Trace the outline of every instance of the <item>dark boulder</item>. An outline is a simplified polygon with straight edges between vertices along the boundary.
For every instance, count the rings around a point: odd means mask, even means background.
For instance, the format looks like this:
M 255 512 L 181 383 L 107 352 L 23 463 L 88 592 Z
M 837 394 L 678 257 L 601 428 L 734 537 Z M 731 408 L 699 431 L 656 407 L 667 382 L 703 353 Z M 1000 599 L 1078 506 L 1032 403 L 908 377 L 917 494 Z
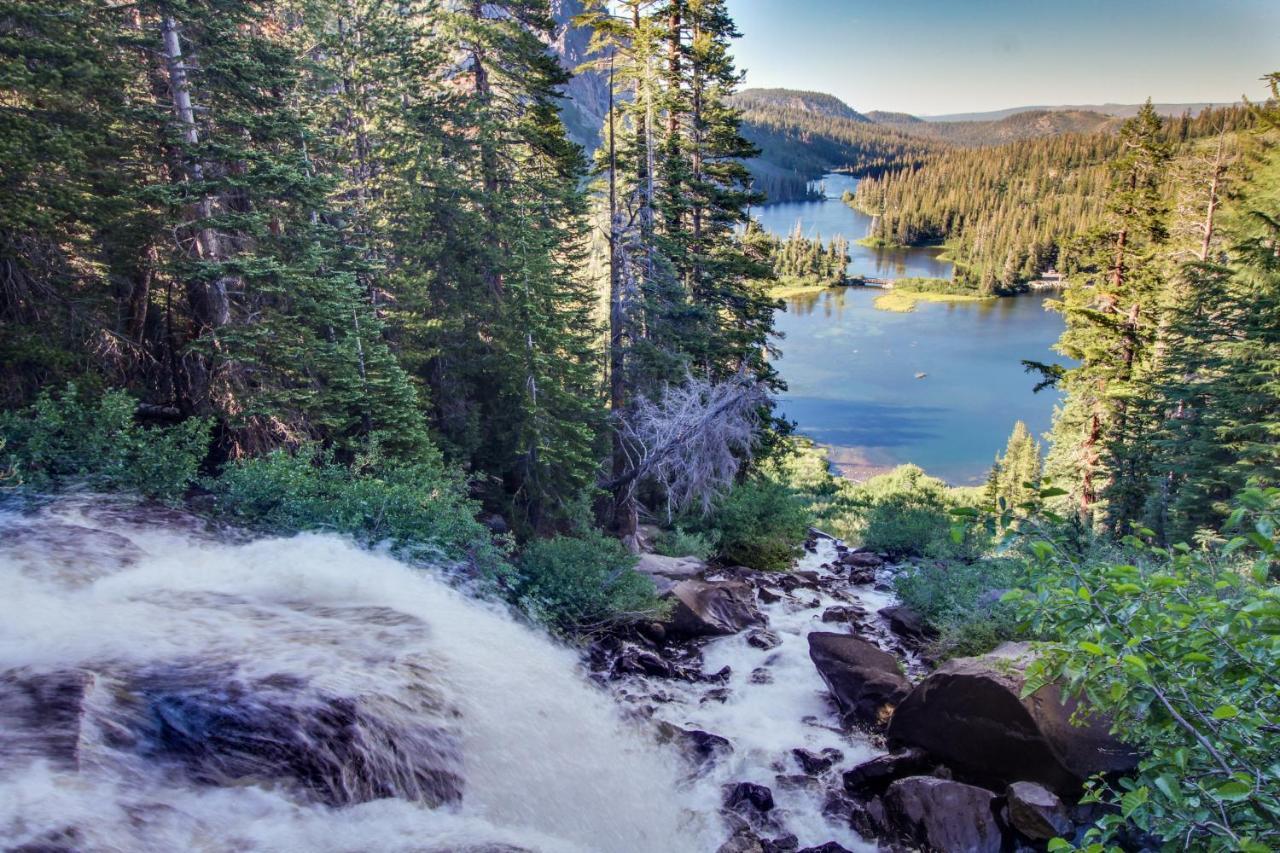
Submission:
M 974 853 L 999 853 L 1004 839 L 994 811 L 995 796 L 990 792 L 978 787 L 932 777 L 917 776 L 899 780 L 891 785 L 884 798 L 886 820 L 892 832 L 904 841 L 929 850 Z
M 1109 722 L 1099 714 L 1086 712 L 1073 697 L 1063 703 L 1059 686 L 1048 684 L 1023 699 L 1026 666 L 1035 657 L 1027 643 L 1007 643 L 986 656 L 950 660 L 921 682 L 897 707 L 886 733 L 891 744 L 923 748 L 963 777 L 1000 787 L 1017 781 L 1036 781 L 1063 795 L 1077 794 L 1081 781 L 1094 773 L 1127 771 L 1136 766 L 1136 754 L 1109 734 Z M 1073 716 L 1084 717 L 1086 725 L 1073 725 Z
M 660 720 L 657 725 L 659 741 L 677 745 L 684 754 L 691 762 L 700 767 L 708 766 L 733 752 L 733 745 L 729 740 L 719 735 L 696 729 L 687 729 Z
M 869 797 L 883 794 L 892 782 L 905 777 L 926 773 L 931 768 L 931 763 L 925 751 L 913 748 L 896 753 L 880 756 L 863 763 L 843 773 L 843 784 L 846 791 L 856 797 Z
M 866 615 L 866 611 L 860 607 L 849 605 L 837 605 L 826 609 L 821 616 L 821 621 L 826 624 L 843 624 L 854 626 L 860 624 Z
M 937 637 L 937 631 L 927 624 L 919 614 L 911 608 L 903 605 L 882 608 L 877 613 L 886 620 L 891 630 L 914 647 L 924 646 L 928 641 Z
M 852 851 L 833 841 L 818 846 L 803 848 L 797 853 L 852 853 Z
M 798 838 L 792 834 L 788 834 L 778 837 L 764 840 L 762 843 L 764 853 L 794 853 L 798 850 L 799 844 Z
M 837 762 L 843 759 L 843 755 L 840 751 L 833 748 L 824 749 L 820 754 L 806 749 L 797 748 L 792 750 L 792 756 L 796 759 L 797 763 L 804 772 L 811 775 L 816 775 L 826 772 Z
M 822 632 L 808 634 L 810 656 L 841 711 L 862 725 L 880 725 L 889 713 L 910 691 L 910 684 L 903 675 L 897 659 L 865 640 L 851 635 Z
M 726 808 L 742 814 L 763 814 L 772 810 L 775 806 L 772 792 L 767 786 L 746 782 L 726 785 L 724 803 Z
M 47 672 L 13 669 L 0 674 L 0 767 L 42 759 L 60 768 L 79 769 L 81 755 L 83 723 L 92 694 L 98 686 L 99 678 L 87 670 L 69 669 Z
M 670 592 L 675 604 L 668 626 L 668 636 L 679 638 L 730 635 L 751 627 L 764 627 L 766 621 L 756 608 L 753 589 L 749 584 L 739 581 L 710 582 L 697 580 L 685 580 L 676 584 Z
M 746 642 L 751 646 L 763 650 L 767 650 L 775 648 L 781 644 L 781 640 L 774 632 L 763 629 L 757 629 L 751 631 L 747 636 Z
M 750 827 L 745 825 L 737 828 L 730 837 L 717 849 L 716 853 L 766 853 L 765 849 L 760 838 Z
M 1020 833 L 1031 840 L 1046 841 L 1055 837 L 1070 835 L 1072 824 L 1068 817 L 1066 807 L 1058 796 L 1041 785 L 1030 782 L 1015 782 L 1006 791 L 1006 800 L 1009 823 Z

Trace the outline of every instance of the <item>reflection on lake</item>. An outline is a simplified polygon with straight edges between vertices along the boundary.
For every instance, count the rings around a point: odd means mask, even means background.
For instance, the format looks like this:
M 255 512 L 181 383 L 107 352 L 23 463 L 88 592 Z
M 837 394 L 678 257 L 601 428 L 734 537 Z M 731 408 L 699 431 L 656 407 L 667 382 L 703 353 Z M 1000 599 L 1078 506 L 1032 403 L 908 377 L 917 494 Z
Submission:
M 853 242 L 868 235 L 872 218 L 839 201 L 846 190 L 851 192 L 857 187 L 857 179 L 843 174 L 831 173 L 822 179 L 827 201 L 791 202 L 765 205 L 750 212 L 768 232 L 784 236 L 792 232 L 798 223 L 804 236 L 821 235 L 824 241 L 841 234 L 850 240 L 851 262 L 848 269 L 851 275 L 885 279 L 909 277 L 935 277 L 950 278 L 953 267 L 949 262 L 938 260 L 941 248 L 877 249 L 857 245 Z
M 790 388 L 781 396 L 781 413 L 798 424 L 798 431 L 831 448 L 832 462 L 847 476 L 859 479 L 908 461 L 931 473 L 957 485 L 980 483 L 1017 420 L 1022 419 L 1037 436 L 1048 429 L 1056 396 L 1053 392 L 1031 393 L 1036 378 L 1024 372 L 1021 359 L 1060 361 L 1049 349 L 1064 327 L 1060 315 L 1044 310 L 1045 295 L 1037 294 L 979 302 L 955 303 L 919 303 L 914 313 L 891 313 L 873 308 L 877 289 L 858 287 L 792 297 L 777 318 L 777 329 L 785 335 L 777 367 Z

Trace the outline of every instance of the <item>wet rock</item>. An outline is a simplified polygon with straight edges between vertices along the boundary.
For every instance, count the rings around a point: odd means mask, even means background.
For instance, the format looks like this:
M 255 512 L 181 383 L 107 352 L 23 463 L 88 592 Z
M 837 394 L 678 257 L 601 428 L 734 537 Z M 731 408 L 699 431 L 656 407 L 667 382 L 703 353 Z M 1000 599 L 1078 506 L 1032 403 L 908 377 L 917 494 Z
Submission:
M 774 632 L 763 629 L 758 629 L 750 632 L 747 636 L 747 644 L 755 648 L 763 650 L 767 650 L 775 648 L 781 644 L 781 640 Z
M 824 749 L 821 754 L 805 749 L 797 748 L 792 750 L 792 754 L 803 771 L 811 775 L 818 775 L 828 770 L 837 762 L 843 759 L 843 754 L 838 750 L 831 748 Z
M 659 742 L 675 744 L 694 764 L 700 767 L 708 766 L 733 752 L 734 748 L 729 740 L 721 736 L 698 729 L 686 729 L 664 721 L 658 721 L 657 726 Z
M 717 853 L 766 853 L 763 843 L 756 833 L 748 826 L 742 826 L 737 829 L 724 844 L 717 848 Z
M 98 678 L 91 672 L 80 669 L 68 669 L 51 672 L 36 672 L 26 669 L 11 669 L 0 674 L 0 766 L 44 760 L 60 768 L 79 770 L 82 742 L 82 728 L 92 694 L 98 686 Z
M 759 667 L 751 671 L 749 678 L 750 683 L 755 684 L 770 684 L 774 682 L 774 678 L 772 672 L 765 667 Z
M 1028 782 L 1016 782 L 1009 786 L 1006 793 L 1006 800 L 1009 823 L 1018 831 L 1031 840 L 1046 841 L 1055 837 L 1068 835 L 1072 827 L 1062 800 L 1055 794 L 1039 784 Z
M 852 851 L 833 841 L 818 846 L 804 848 L 797 853 L 852 853 Z
M 887 818 L 882 800 L 878 796 L 864 803 L 854 802 L 848 821 L 851 828 L 865 839 L 881 838 L 889 834 Z
M 821 788 L 821 783 L 811 776 L 803 774 L 779 774 L 774 777 L 776 785 L 780 788 L 786 790 L 802 790 L 816 794 Z
M 702 675 L 699 680 L 707 683 L 724 684 L 728 682 L 732 674 L 732 670 L 730 666 L 726 665 L 719 670 L 713 673 Z
M 707 691 L 699 700 L 699 704 L 705 704 L 709 702 L 715 702 L 722 703 L 726 702 L 731 692 L 729 688 L 725 687 L 720 687 Z
M 692 557 L 678 558 L 649 553 L 641 553 L 635 569 L 639 573 L 646 575 L 652 580 L 659 594 L 664 595 L 669 594 L 680 581 L 701 577 L 707 568 L 705 562 Z
M 845 790 L 853 796 L 864 798 L 883 794 L 892 782 L 904 777 L 922 774 L 929 770 L 931 763 L 926 753 L 922 750 L 912 748 L 897 753 L 880 756 L 863 763 L 843 773 L 842 778 Z
M 736 633 L 751 627 L 765 627 L 766 620 L 755 607 L 754 591 L 749 584 L 739 581 L 710 582 L 695 580 L 685 580 L 676 584 L 671 591 L 675 605 L 668 627 L 668 635 L 675 637 L 723 636 Z
M 984 656 L 950 660 L 921 682 L 897 708 L 886 733 L 892 744 L 920 747 L 965 777 L 999 786 L 1019 781 L 1035 781 L 1062 795 L 1074 796 L 1082 780 L 1097 772 L 1124 772 L 1136 766 L 1136 754 L 1109 734 L 1109 723 L 1101 714 L 1085 712 L 1074 697 L 1062 703 L 1060 686 L 1051 683 L 1022 698 L 1026 666 L 1035 657 L 1028 643 L 1008 643 Z M 1072 723 L 1073 716 L 1081 716 L 1087 724 L 1078 726 Z
M 796 853 L 799 846 L 798 838 L 793 834 L 789 834 L 766 840 L 762 844 L 764 853 Z
M 672 665 L 654 652 L 631 645 L 626 645 L 614 660 L 612 670 L 614 677 L 631 674 L 659 677 L 671 677 L 673 673 Z
M 435 699 L 423 696 L 423 706 L 408 709 L 399 700 L 372 695 L 334 696 L 311 690 L 305 682 L 290 676 L 270 676 L 249 681 L 225 669 L 178 665 L 155 668 L 130 680 L 127 688 L 146 708 L 138 729 L 139 751 L 156 761 L 182 767 L 188 777 L 199 783 L 226 787 L 247 780 L 289 780 L 329 806 L 339 806 L 395 797 L 437 807 L 461 800 L 463 783 L 459 774 L 460 740 L 455 733 L 432 721 L 443 719 Z
M 846 553 L 841 556 L 841 563 L 847 566 L 854 567 L 869 568 L 874 570 L 882 568 L 885 562 L 882 557 L 872 552 L 859 550 Z
M 837 605 L 826 609 L 821 616 L 821 622 L 828 624 L 844 624 L 852 626 L 858 625 L 866 615 L 866 611 L 860 607 L 851 605 Z
M 882 608 L 877 613 L 887 621 L 891 630 L 913 647 L 919 647 L 925 645 L 928 641 L 937 637 L 937 632 L 931 626 L 927 625 L 923 619 L 916 611 L 904 605 L 899 605 Z
M 725 792 L 724 803 L 725 807 L 741 814 L 763 814 L 772 810 L 775 806 L 772 791 L 766 786 L 747 782 L 725 785 Z
M 1000 853 L 1003 839 L 993 808 L 995 797 L 991 792 L 978 787 L 931 777 L 918 776 L 899 780 L 891 785 L 883 800 L 888 825 L 901 839 L 927 849 L 943 851 L 967 851 L 971 853 Z
M 661 622 L 642 622 L 636 625 L 637 633 L 642 637 L 652 643 L 656 644 L 660 644 L 664 642 L 666 638 L 666 628 Z
M 808 634 L 810 656 L 841 711 L 862 725 L 880 725 L 893 707 L 910 692 L 910 684 L 902 673 L 897 659 L 865 640 L 851 635 L 822 632 Z
M 782 600 L 782 594 L 768 587 L 762 585 L 757 587 L 757 596 L 760 602 L 767 604 L 777 603 Z

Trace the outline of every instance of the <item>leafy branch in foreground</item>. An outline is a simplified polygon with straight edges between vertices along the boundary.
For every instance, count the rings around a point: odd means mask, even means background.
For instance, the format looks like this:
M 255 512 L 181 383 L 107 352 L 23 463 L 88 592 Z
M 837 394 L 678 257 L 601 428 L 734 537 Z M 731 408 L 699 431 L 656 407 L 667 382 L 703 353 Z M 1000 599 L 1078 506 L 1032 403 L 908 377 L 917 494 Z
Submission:
M 1027 691 L 1055 680 L 1111 715 L 1115 731 L 1145 753 L 1137 772 L 1118 781 L 1092 780 L 1085 799 L 1115 806 L 1086 836 L 1092 850 L 1101 850 L 1121 836 L 1136 832 L 1161 839 L 1167 849 L 1270 851 L 1280 844 L 1280 679 L 1274 667 L 1280 656 L 1280 588 L 1275 584 L 1280 547 L 1275 527 L 1280 511 L 1280 489 L 1250 489 L 1240 495 L 1229 526 L 1240 534 L 1196 548 L 1182 544 L 1167 548 L 1150 547 L 1151 531 L 1137 528 L 1115 554 L 1099 555 L 1096 548 L 1082 547 L 1062 520 L 1044 512 L 1013 526 L 1010 538 L 1030 553 L 1028 585 L 1006 595 L 1034 633 L 1051 639 L 1029 675 Z M 1049 849 L 1068 849 L 1063 841 Z

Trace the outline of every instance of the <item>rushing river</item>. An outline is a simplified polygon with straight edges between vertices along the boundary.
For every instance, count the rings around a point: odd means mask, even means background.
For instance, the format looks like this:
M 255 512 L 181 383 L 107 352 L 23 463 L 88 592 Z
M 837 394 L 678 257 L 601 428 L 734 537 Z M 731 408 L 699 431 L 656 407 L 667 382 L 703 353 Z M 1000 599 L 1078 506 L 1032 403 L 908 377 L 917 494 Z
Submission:
M 858 479 L 908 461 L 955 484 L 980 483 L 1017 420 L 1023 420 L 1037 436 L 1048 429 L 1057 396 L 1051 392 L 1032 393 L 1036 378 L 1023 372 L 1021 360 L 1060 361 L 1050 348 L 1064 327 L 1060 315 L 1044 310 L 1045 297 L 1039 294 L 970 303 L 919 303 L 913 313 L 890 313 L 874 308 L 875 288 L 850 288 L 792 297 L 777 319 L 783 353 L 777 364 L 790 389 L 782 396 L 782 411 L 807 435 L 831 449 L 832 460 L 847 475 Z M 805 235 L 844 236 L 852 241 L 865 236 L 871 219 L 840 202 L 840 195 L 857 181 L 841 174 L 825 178 L 826 201 L 768 205 L 755 211 L 756 218 L 772 233 L 787 234 L 799 224 Z M 951 265 L 937 259 L 937 249 L 878 250 L 852 245 L 849 273 L 884 278 L 951 275 Z

